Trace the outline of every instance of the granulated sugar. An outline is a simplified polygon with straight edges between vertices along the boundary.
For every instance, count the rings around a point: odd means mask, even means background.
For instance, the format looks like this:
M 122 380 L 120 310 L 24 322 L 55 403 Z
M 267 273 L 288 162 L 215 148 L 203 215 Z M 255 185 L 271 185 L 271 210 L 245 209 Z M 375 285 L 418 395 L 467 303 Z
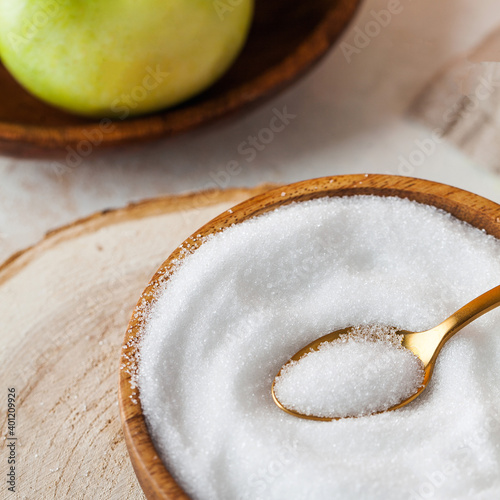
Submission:
M 293 361 L 285 366 L 276 380 L 274 390 L 276 396 L 282 405 L 301 414 L 322 417 L 342 417 L 367 415 L 390 408 L 416 393 L 422 383 L 424 374 L 422 362 L 409 350 L 401 346 L 395 329 L 381 325 L 367 325 L 355 328 L 350 334 L 343 334 L 333 342 L 324 342 L 314 351 L 310 352 L 297 361 Z
M 498 284 L 500 276 L 500 242 L 434 208 L 397 198 L 359 197 L 328 198 L 291 205 L 232 227 L 210 239 L 184 261 L 158 295 L 143 335 L 138 379 L 142 406 L 157 450 L 180 485 L 193 499 L 259 500 L 374 499 L 500 499 L 500 315 L 494 310 L 459 332 L 441 351 L 430 386 L 410 405 L 393 412 L 327 422 L 308 421 L 288 415 L 275 405 L 270 394 L 271 383 L 283 364 L 303 346 L 329 332 L 352 325 L 385 324 L 415 332 L 433 327 L 467 302 Z

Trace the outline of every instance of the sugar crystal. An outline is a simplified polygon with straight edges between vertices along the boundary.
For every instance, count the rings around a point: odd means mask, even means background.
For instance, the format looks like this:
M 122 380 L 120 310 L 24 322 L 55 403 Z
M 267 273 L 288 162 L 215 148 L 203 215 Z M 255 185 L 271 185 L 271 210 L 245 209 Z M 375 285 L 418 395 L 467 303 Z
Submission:
M 287 408 L 305 415 L 334 418 L 341 417 L 362 416 L 385 410 L 399 403 L 417 392 L 423 381 L 423 367 L 421 361 L 409 350 L 401 346 L 395 329 L 382 325 L 365 325 L 357 328 L 349 334 L 343 334 L 333 342 L 324 342 L 314 351 L 310 352 L 297 361 L 293 361 L 285 366 L 276 380 L 274 391 L 279 401 Z
M 234 226 L 210 238 L 181 261 L 168 280 L 159 286 L 154 304 L 139 313 L 148 319 L 142 336 L 138 375 L 141 405 L 158 454 L 190 498 L 206 500 L 343 499 L 397 500 L 434 497 L 439 499 L 500 498 L 500 315 L 494 310 L 463 329 L 441 350 L 430 386 L 414 402 L 400 410 L 357 418 L 318 422 L 296 418 L 280 410 L 271 399 L 270 385 L 283 364 L 303 346 L 327 333 L 351 325 L 384 324 L 412 331 L 430 329 L 470 300 L 497 285 L 500 277 L 500 241 L 438 209 L 402 199 L 366 196 L 327 198 L 292 204 Z

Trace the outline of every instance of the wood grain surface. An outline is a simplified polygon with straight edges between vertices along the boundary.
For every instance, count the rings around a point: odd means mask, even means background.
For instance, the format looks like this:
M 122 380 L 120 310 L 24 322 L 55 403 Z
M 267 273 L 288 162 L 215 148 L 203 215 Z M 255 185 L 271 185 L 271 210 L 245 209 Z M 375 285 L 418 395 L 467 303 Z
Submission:
M 66 152 L 68 146 L 76 150 L 91 137 L 98 135 L 101 141 L 93 147 L 113 146 L 134 141 L 141 141 L 170 136 L 195 128 L 205 123 L 235 111 L 266 96 L 270 97 L 303 74 L 324 55 L 340 35 L 355 12 L 360 0 L 314 0 L 307 2 L 290 2 L 286 0 L 256 0 L 254 21 L 245 47 L 235 63 L 221 80 L 200 95 L 175 108 L 143 117 L 115 121 L 100 137 L 99 121 L 77 117 L 44 104 L 30 95 L 17 84 L 0 64 L 0 92 L 2 96 L 2 105 L 0 109 L 0 152 L 21 157 L 52 156 Z
M 366 174 L 329 177 L 304 181 L 268 191 L 224 212 L 199 229 L 183 243 L 183 247 L 193 251 L 203 243 L 203 237 L 220 231 L 230 226 L 289 203 L 328 196 L 374 195 L 383 196 L 398 196 L 438 207 L 500 239 L 500 206 L 480 196 L 453 187 L 424 180 L 395 176 Z M 139 348 L 136 340 L 142 333 L 144 315 L 141 311 L 154 300 L 155 290 L 167 279 L 172 266 L 187 254 L 178 247 L 160 267 L 142 294 L 132 317 L 125 340 L 122 359 L 126 368 L 120 371 L 120 406 L 126 439 L 133 465 L 141 485 L 149 500 L 189 500 L 158 456 L 148 432 L 142 412 L 139 391 L 135 384 L 131 384 L 131 375 L 134 371 L 134 364 Z
M 0 377 L 2 389 L 0 422 L 2 437 L 7 434 L 7 387 L 16 389 L 17 481 L 16 494 L 7 494 L 5 479 L 0 489 L 0 498 L 40 500 L 53 499 L 140 499 L 144 496 L 134 474 L 126 448 L 120 422 L 117 393 L 120 350 L 127 324 L 138 296 L 160 263 L 194 230 L 228 207 L 266 189 L 261 187 L 251 190 L 210 191 L 190 195 L 152 200 L 117 210 L 103 212 L 51 233 L 39 244 L 15 255 L 0 267 Z M 6 460 L 3 452 L 0 471 L 5 478 Z

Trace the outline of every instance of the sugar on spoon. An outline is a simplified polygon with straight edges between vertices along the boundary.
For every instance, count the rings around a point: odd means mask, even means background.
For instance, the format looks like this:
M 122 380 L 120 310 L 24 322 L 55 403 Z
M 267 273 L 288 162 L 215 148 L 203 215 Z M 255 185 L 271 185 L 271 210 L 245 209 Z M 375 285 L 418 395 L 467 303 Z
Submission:
M 413 332 L 402 330 L 396 332 L 401 342 L 401 346 L 408 349 L 421 360 L 424 372 L 423 380 L 420 386 L 412 395 L 383 411 L 390 411 L 398 409 L 406 405 L 418 397 L 424 390 L 430 382 L 437 357 L 444 344 L 463 328 L 476 319 L 500 305 L 500 286 L 497 286 L 468 303 L 432 329 L 420 332 Z M 343 417 L 328 417 L 302 413 L 286 406 L 280 402 L 276 395 L 275 385 L 283 370 L 291 363 L 296 362 L 313 351 L 317 351 L 320 345 L 338 340 L 341 335 L 347 335 L 356 327 L 350 327 L 332 332 L 313 341 L 293 355 L 283 366 L 274 379 L 271 390 L 273 399 L 277 406 L 284 411 L 294 416 L 306 419 L 325 421 L 336 420 Z

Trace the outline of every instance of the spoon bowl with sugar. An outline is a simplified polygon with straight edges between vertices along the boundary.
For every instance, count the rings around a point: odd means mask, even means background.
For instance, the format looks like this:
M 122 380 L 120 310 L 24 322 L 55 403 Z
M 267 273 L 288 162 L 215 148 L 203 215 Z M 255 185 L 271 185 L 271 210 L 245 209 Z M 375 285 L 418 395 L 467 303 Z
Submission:
M 329 421 L 349 417 L 357 417 L 399 409 L 416 399 L 423 392 L 430 382 L 438 355 L 446 342 L 471 322 L 500 305 L 500 285 L 469 302 L 437 326 L 425 331 L 413 332 L 380 325 L 367 325 L 340 329 L 318 338 L 301 349 L 286 362 L 274 379 L 271 389 L 273 400 L 280 409 L 294 416 L 310 420 Z

